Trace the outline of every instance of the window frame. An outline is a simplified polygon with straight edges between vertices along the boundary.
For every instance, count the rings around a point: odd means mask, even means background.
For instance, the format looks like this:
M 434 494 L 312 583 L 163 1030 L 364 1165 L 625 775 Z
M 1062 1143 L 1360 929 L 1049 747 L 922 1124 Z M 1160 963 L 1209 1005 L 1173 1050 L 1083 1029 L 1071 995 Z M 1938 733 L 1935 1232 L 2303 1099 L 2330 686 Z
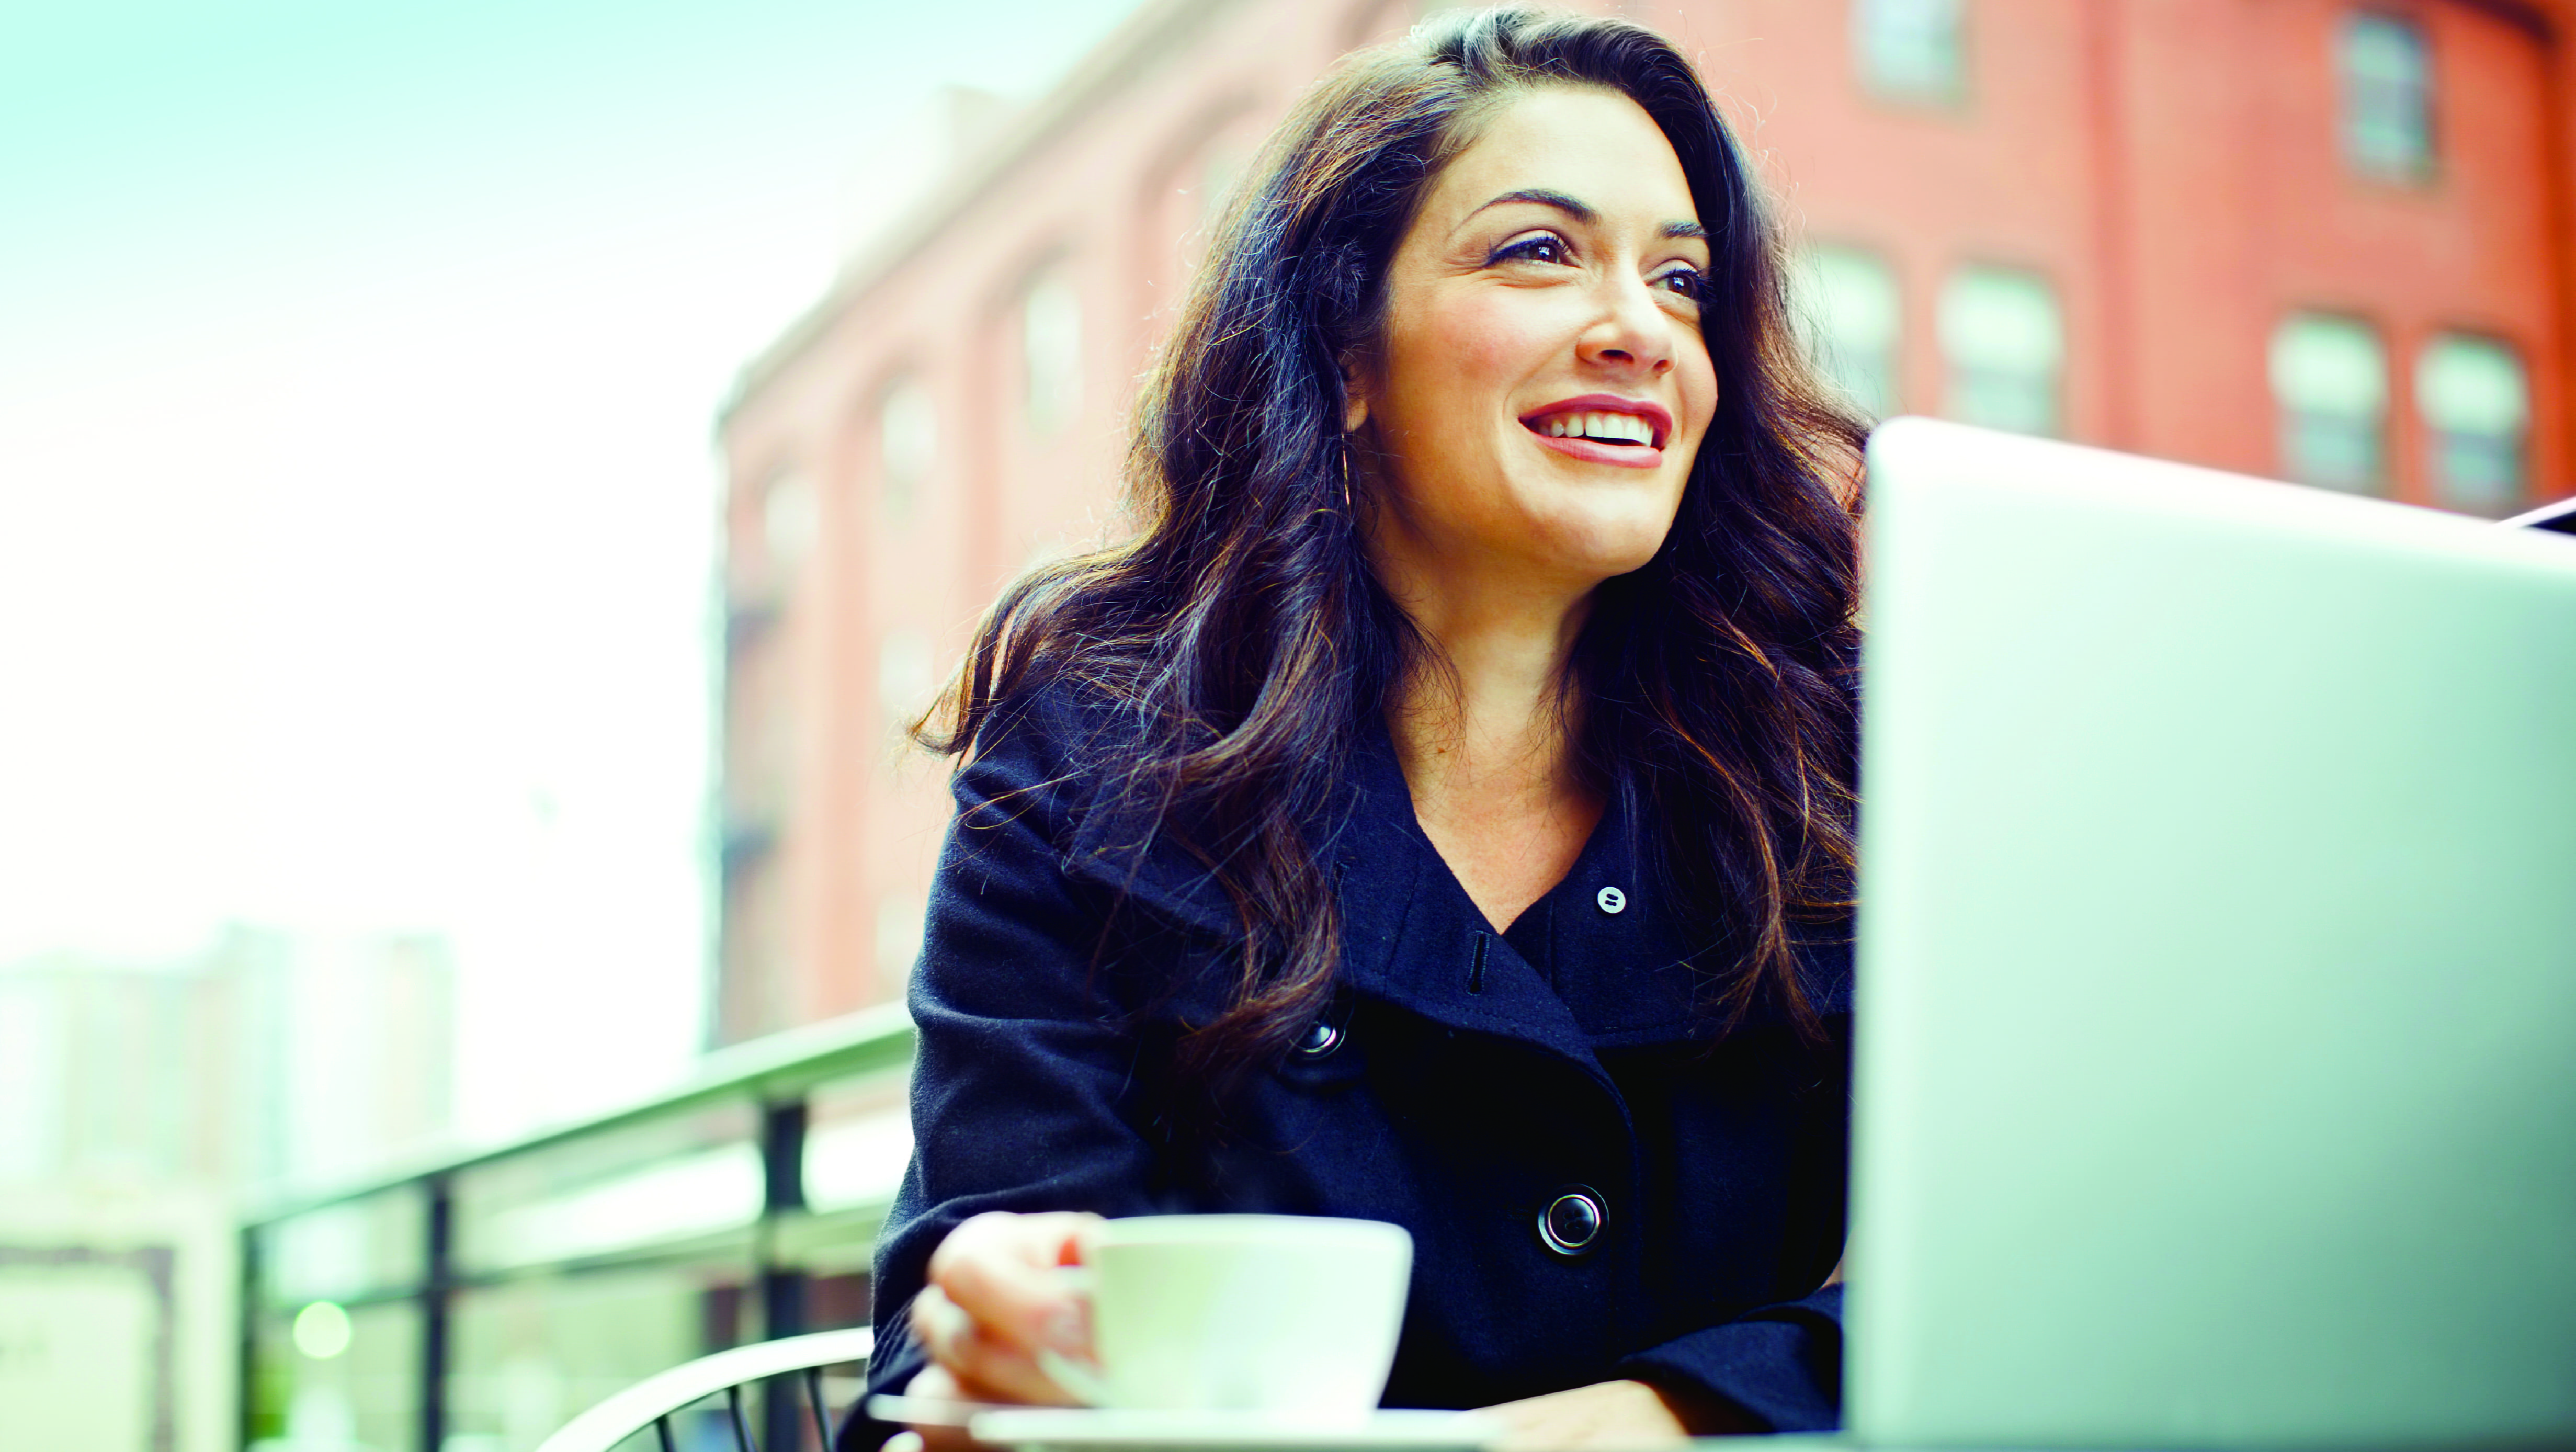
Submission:
M 2439 60 L 2430 25 L 2417 13 L 2387 6 L 2364 4 L 2344 7 L 2334 19 L 2329 45 L 2336 102 L 2334 127 L 2337 158 L 2347 176 L 2367 184 L 2413 190 L 2431 187 L 2441 178 L 2443 149 L 2439 112 Z M 2421 157 L 2401 165 L 2384 165 L 2364 155 L 2358 146 L 2364 96 L 2400 83 L 2362 76 L 2353 62 L 2357 34 L 2373 26 L 2410 37 L 2420 70 L 2413 84 L 2413 100 L 2419 111 Z
M 2460 326 L 2444 326 L 2428 331 L 2416 345 L 2407 378 L 2426 497 L 2440 507 L 2483 517 L 2504 517 L 2529 504 L 2534 485 L 2534 454 L 2539 419 L 2529 351 L 2504 332 Z M 2495 351 L 2509 364 L 2518 392 L 2518 427 L 2508 433 L 2442 427 L 2429 401 L 2436 390 L 2431 375 L 2438 352 L 2454 346 Z M 2480 439 L 2494 443 L 2513 466 L 2506 493 L 2489 499 L 2463 494 L 2448 465 L 2449 451 L 2458 439 Z
M 1910 110 L 1963 111 L 1969 108 L 1973 94 L 1974 23 L 1971 14 L 1972 0 L 1849 0 L 1845 8 L 1848 61 L 1854 81 L 1860 92 L 1874 102 Z M 1953 10 L 1950 30 L 1951 72 L 1943 86 L 1920 87 L 1895 80 L 1877 67 L 1878 49 L 1872 43 L 1875 31 L 1870 22 L 1886 5 L 1948 3 Z
M 2073 350 L 2066 296 L 2056 275 L 2044 267 L 1985 258 L 1960 259 L 1946 271 L 1934 296 L 1934 342 L 1941 361 L 1941 412 L 1944 417 L 1977 426 L 2058 439 L 2070 438 L 2070 379 Z M 1954 298 L 1979 275 L 2032 283 L 2048 306 L 2053 356 L 2045 378 L 2046 428 L 2035 430 L 1967 415 L 1960 406 L 1967 380 L 1983 375 L 2000 375 L 2002 370 L 1981 368 L 1963 355 L 1953 334 Z
M 2266 341 L 2266 380 L 2273 404 L 2275 456 L 2281 478 L 2300 484 L 2370 497 L 2391 498 L 2398 486 L 2398 400 L 2396 396 L 2396 355 L 2387 326 L 2364 311 L 2327 306 L 2296 306 L 2281 310 Z M 2366 476 L 2340 482 L 2305 467 L 2295 442 L 2299 420 L 2358 419 L 2360 414 L 2338 416 L 2327 410 L 2294 406 L 2293 389 L 2283 388 L 2284 376 L 2294 365 L 2286 359 L 2286 351 L 2294 347 L 2291 330 L 2309 324 L 2346 325 L 2368 337 L 2376 358 L 2378 400 L 2369 431 L 2372 467 Z
M 1030 269 L 1015 294 L 1011 315 L 1015 323 L 1019 393 L 1017 412 L 1022 436 L 1043 444 L 1062 437 L 1080 417 L 1089 380 L 1086 376 L 1085 300 L 1076 270 L 1069 256 L 1060 254 Z M 1039 343 L 1041 324 L 1037 307 L 1042 296 L 1061 295 L 1070 305 L 1066 315 L 1070 321 L 1063 361 L 1070 366 L 1061 399 L 1042 400 Z

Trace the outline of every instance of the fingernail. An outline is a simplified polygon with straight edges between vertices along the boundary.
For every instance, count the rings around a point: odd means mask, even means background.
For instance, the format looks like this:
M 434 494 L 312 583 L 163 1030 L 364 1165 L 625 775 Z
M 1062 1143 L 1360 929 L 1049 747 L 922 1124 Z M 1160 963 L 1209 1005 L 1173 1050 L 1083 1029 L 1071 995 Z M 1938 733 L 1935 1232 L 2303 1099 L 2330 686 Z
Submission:
M 923 1452 L 925 1445 L 923 1438 L 917 1432 L 905 1431 L 889 1437 L 882 1445 L 880 1452 Z

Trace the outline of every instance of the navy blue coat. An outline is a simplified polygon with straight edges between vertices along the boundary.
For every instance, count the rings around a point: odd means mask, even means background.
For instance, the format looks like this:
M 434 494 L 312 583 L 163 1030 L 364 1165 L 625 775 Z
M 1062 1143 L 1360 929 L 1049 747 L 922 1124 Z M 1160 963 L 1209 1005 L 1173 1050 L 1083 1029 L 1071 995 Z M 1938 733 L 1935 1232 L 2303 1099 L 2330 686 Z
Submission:
M 1615 799 L 1568 876 L 1497 937 L 1421 831 L 1383 725 L 1364 731 L 1331 847 L 1345 935 L 1339 986 L 1325 1021 L 1230 1104 L 1221 1135 L 1180 1113 L 1166 1073 L 1178 1018 L 1206 1021 L 1240 940 L 1229 902 L 1186 857 L 1137 848 L 1092 805 L 1101 740 L 1115 717 L 1044 689 L 954 777 L 959 810 L 932 888 L 925 948 L 909 994 L 919 1042 L 911 1093 L 916 1149 L 876 1253 L 877 1391 L 901 1389 L 925 1362 L 906 1319 L 933 1247 L 960 1221 L 982 1211 L 1090 1210 L 1110 1217 L 1190 1209 L 1310 1213 L 1393 1221 L 1414 1237 L 1414 1278 L 1386 1405 L 1466 1408 L 1627 1376 L 1720 1396 L 1780 1431 L 1828 1428 L 1837 1423 L 1840 1287 L 1822 1289 L 1843 1240 L 1848 1112 L 1848 936 L 1807 949 L 1808 986 L 1832 1033 L 1819 1049 L 1761 1012 L 1716 1044 L 1632 814 Z M 1590 1245 L 1568 1257 L 1540 1234 L 1544 1208 L 1566 1192 L 1588 1192 L 1604 1213 Z M 854 1419 L 843 1447 L 869 1447 L 889 1429 Z

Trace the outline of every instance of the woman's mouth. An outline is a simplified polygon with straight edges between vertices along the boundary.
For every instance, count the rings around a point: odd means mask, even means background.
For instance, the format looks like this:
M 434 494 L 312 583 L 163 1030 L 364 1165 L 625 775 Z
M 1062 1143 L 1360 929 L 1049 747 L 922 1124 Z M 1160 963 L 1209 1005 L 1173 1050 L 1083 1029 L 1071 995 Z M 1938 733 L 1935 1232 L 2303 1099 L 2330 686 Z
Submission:
M 1652 402 L 1593 395 L 1559 401 L 1522 417 L 1520 421 L 1545 447 L 1581 460 L 1622 467 L 1651 468 L 1659 464 L 1671 426 L 1669 412 Z

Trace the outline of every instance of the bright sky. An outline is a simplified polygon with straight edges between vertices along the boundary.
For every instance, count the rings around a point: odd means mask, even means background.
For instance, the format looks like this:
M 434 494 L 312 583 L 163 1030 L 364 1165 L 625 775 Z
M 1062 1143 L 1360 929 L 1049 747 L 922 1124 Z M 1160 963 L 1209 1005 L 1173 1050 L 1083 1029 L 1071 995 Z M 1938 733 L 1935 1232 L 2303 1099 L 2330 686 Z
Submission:
M 0 962 L 53 948 L 127 957 L 185 953 L 232 918 L 306 932 L 436 929 L 460 953 L 461 1127 L 479 1138 L 619 1098 L 676 1073 L 699 1043 L 709 953 L 704 816 L 712 742 L 713 415 L 737 367 L 817 297 L 855 241 L 899 211 L 942 163 L 941 83 L 1033 95 L 1132 9 L 1133 0 L 1029 0 L 914 6 L 871 0 L 449 0 L 0 3 L 0 881 Z

